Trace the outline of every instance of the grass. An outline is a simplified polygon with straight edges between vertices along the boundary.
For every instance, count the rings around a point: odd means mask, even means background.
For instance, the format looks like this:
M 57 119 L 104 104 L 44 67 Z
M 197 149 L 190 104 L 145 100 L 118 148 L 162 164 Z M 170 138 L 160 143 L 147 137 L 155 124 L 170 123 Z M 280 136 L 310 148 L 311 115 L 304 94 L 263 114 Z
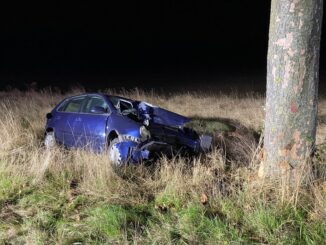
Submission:
M 69 151 L 59 148 L 49 152 L 42 148 L 45 114 L 59 101 L 67 95 L 81 93 L 80 89 L 64 94 L 48 91 L 0 92 L 0 244 L 127 244 L 228 244 L 232 243 L 249 244 L 323 244 L 326 239 L 326 190 L 325 171 L 326 149 L 326 123 L 324 119 L 326 112 L 326 100 L 320 99 L 319 122 L 317 132 L 317 152 L 314 162 L 314 170 L 317 178 L 293 190 L 288 190 L 282 183 L 262 182 L 257 179 L 258 160 L 254 157 L 257 153 L 258 135 L 262 128 L 264 113 L 263 109 L 264 99 L 261 95 L 249 94 L 240 97 L 236 94 L 217 95 L 189 93 L 169 95 L 146 93 L 139 90 L 123 91 L 120 95 L 150 102 L 194 119 L 191 125 L 198 131 L 213 134 L 215 149 L 206 155 L 194 159 L 180 158 L 168 159 L 163 157 L 153 166 L 130 166 L 120 169 L 112 168 L 106 156 L 78 150 Z

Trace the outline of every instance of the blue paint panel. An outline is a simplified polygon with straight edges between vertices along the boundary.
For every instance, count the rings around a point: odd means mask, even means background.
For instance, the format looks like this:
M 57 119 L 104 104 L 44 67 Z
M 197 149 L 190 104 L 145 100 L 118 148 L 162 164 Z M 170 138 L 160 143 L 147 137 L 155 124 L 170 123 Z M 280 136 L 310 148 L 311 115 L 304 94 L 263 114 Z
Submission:
M 138 122 L 136 122 L 132 120 L 127 117 L 120 114 L 115 111 L 113 111 L 107 121 L 108 127 L 109 129 L 114 130 L 115 130 L 121 134 L 126 135 L 124 134 L 130 135 L 136 137 L 140 137 L 139 127 L 143 125 L 142 124 Z
M 138 105 L 138 109 L 140 114 L 141 114 L 143 119 L 151 119 L 153 123 L 155 123 L 163 125 L 175 127 L 175 126 L 179 127 L 190 121 L 190 119 L 181 115 L 178 114 L 159 107 L 153 106 L 145 102 L 140 102 Z
M 106 128 L 108 116 L 107 115 L 85 114 L 81 114 L 77 116 L 77 121 L 75 125 L 75 131 L 78 136 L 79 142 L 76 142 L 78 147 L 85 147 L 92 150 L 96 152 L 100 152 L 105 148 L 106 144 Z
M 180 115 L 161 108 L 157 107 L 153 109 L 153 118 L 154 122 L 160 124 L 170 126 L 181 126 L 190 121 L 190 119 L 186 117 Z

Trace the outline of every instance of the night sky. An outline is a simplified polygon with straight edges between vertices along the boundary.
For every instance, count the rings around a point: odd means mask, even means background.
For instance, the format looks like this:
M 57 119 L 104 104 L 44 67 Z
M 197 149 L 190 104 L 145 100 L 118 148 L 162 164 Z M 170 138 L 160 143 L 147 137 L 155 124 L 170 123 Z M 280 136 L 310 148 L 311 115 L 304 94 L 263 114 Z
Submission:
M 43 1 L 43 4 L 34 4 L 29 1 L 0 8 L 1 23 L 0 50 L 0 87 L 23 87 L 32 82 L 36 82 L 38 86 L 68 86 L 78 83 L 91 88 L 103 87 L 156 87 L 180 85 L 184 86 L 191 83 L 210 84 L 227 86 L 233 82 L 247 83 L 249 81 L 263 87 L 265 80 L 270 0 L 246 1 L 233 0 L 215 1 L 165 1 L 109 1 L 105 4 L 98 4 L 94 1 L 76 3 L 51 1 Z M 324 59 L 326 46 L 323 40 L 322 45 L 322 70 L 326 70 Z

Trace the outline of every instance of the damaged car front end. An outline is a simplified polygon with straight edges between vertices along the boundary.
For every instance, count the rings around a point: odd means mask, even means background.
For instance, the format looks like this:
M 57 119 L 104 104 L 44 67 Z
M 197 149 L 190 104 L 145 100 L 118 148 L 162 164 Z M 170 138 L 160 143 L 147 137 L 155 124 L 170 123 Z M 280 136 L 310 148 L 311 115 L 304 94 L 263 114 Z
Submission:
M 128 163 L 136 163 L 153 160 L 162 155 L 172 156 L 178 154 L 185 154 L 190 155 L 208 151 L 210 149 L 212 138 L 206 135 L 199 135 L 193 130 L 184 126 L 191 120 L 189 118 L 150 104 L 146 102 L 133 100 L 117 96 L 98 94 L 89 94 L 69 98 L 63 101 L 47 115 L 47 122 L 45 136 L 45 142 L 53 142 L 48 138 L 52 136 L 54 141 L 69 147 L 87 147 L 97 152 L 107 151 L 111 162 L 116 165 Z M 70 132 L 66 132 L 70 129 L 74 135 L 73 139 L 69 139 Z M 70 104 L 74 99 L 79 102 L 72 106 Z

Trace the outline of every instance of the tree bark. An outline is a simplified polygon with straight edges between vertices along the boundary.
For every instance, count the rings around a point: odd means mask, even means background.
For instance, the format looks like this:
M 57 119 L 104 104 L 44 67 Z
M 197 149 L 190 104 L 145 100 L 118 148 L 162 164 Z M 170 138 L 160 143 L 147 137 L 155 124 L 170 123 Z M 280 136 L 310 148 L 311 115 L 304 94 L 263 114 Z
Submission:
M 321 29 L 323 6 L 323 0 L 272 0 L 271 10 L 267 64 L 267 79 L 266 110 L 264 140 L 264 158 L 260 166 L 259 173 L 261 177 L 271 176 L 272 177 L 281 176 L 289 172 L 295 173 L 304 164 L 306 159 L 310 157 L 314 147 L 316 134 L 319 70 L 319 64 Z

